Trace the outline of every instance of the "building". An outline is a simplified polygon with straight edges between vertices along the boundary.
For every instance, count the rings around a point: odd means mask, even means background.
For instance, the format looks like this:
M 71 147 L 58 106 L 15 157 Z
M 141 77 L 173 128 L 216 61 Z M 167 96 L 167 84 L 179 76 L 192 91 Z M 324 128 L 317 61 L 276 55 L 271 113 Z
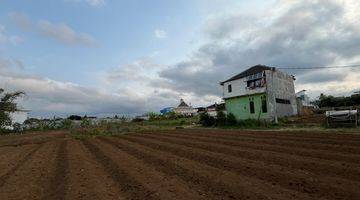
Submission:
M 185 103 L 186 102 L 182 99 L 181 98 L 179 106 L 173 109 L 173 110 L 175 113 L 183 115 L 188 116 L 196 115 L 197 113 L 197 109 L 192 107 Z
M 302 90 L 296 93 L 296 97 L 298 98 L 301 103 L 302 106 L 313 106 L 310 103 L 310 99 L 308 95 L 306 94 L 306 90 Z
M 289 116 L 297 114 L 297 107 L 294 86 L 294 77 L 278 70 L 275 68 L 262 65 L 256 65 L 219 84 L 223 87 L 223 98 L 225 101 L 225 106 L 228 113 L 233 113 L 238 120 L 247 119 L 258 119 L 275 120 L 279 117 Z
M 225 103 L 219 103 L 221 104 L 214 103 L 216 104 L 213 104 L 207 107 L 206 110 L 206 111 L 210 116 L 215 117 L 217 116 L 217 111 L 223 111 L 226 115 Z

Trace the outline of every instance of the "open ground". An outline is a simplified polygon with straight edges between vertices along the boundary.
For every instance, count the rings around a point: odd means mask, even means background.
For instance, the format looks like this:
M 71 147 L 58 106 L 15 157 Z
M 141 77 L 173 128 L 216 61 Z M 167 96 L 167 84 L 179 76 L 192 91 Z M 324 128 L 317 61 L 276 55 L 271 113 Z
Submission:
M 360 199 L 360 135 L 310 132 L 258 131 L 237 131 L 206 129 L 183 129 L 174 131 L 163 131 L 156 133 L 130 134 L 111 137 L 100 137 L 78 140 L 61 131 L 53 132 L 0 137 L 0 199 L 140 199 L 296 199 Z

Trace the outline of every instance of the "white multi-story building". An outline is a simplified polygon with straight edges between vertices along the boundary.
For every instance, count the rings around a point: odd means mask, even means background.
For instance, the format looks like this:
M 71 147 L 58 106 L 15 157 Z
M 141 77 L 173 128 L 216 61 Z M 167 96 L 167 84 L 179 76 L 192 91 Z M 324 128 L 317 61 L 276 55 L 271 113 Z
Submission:
M 220 83 L 223 87 L 223 98 L 225 101 L 225 106 L 228 113 L 234 114 L 237 119 L 266 119 L 271 120 L 280 117 L 295 115 L 297 114 L 297 107 L 294 86 L 294 77 L 278 70 L 275 68 L 262 65 L 256 65 L 227 80 Z

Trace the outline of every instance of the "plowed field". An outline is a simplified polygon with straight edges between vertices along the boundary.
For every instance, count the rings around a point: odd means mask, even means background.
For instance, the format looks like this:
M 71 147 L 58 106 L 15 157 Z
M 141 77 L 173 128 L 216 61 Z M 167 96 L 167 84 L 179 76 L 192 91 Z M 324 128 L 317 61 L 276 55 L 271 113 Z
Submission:
M 132 134 L 114 137 L 101 137 L 82 140 L 75 140 L 64 132 L 54 132 L 16 136 L 0 136 L 0 199 L 66 199 L 70 200 L 83 199 L 185 199 L 287 199 L 360 199 L 360 135 L 288 132 L 255 131 L 189 130 L 188 129 L 158 133 Z

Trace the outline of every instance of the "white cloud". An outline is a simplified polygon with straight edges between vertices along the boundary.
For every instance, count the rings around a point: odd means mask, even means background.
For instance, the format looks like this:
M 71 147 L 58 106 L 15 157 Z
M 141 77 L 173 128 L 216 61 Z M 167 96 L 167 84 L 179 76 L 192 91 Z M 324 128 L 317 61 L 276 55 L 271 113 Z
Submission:
M 110 92 L 106 90 L 98 88 L 85 87 L 74 83 L 57 81 L 16 70 L 17 65 L 15 60 L 0 58 L 0 88 L 4 88 L 8 91 L 12 91 L 19 90 L 23 91 L 27 94 L 27 98 L 22 103 L 22 107 L 32 110 L 31 115 L 36 116 L 68 115 L 73 113 L 82 114 L 102 114 L 106 113 L 127 114 L 140 114 L 155 109 L 159 109 L 156 107 L 164 101 L 157 96 L 142 96 L 136 95 L 136 91 L 128 90 L 121 87 L 115 92 Z
M 80 46 L 93 47 L 98 45 L 95 39 L 90 35 L 86 33 L 78 32 L 76 31 L 68 25 L 64 23 L 53 23 L 49 21 L 45 20 L 40 20 L 36 23 L 32 23 L 34 22 L 26 15 L 27 14 L 14 12 L 9 14 L 12 21 L 20 28 L 25 31 L 31 31 L 64 44 L 71 46 Z M 23 40 L 19 37 L 13 37 L 8 40 L 14 43 L 18 43 Z M 0 33 L 1 35 L 1 30 Z
M 72 28 L 67 25 L 63 23 L 55 24 L 45 20 L 41 20 L 38 24 L 38 29 L 40 33 L 46 36 L 68 45 L 77 45 L 88 46 L 92 46 L 96 45 L 96 41 L 88 34 L 84 33 L 79 33 L 75 32 Z
M 164 30 L 158 29 L 157 28 L 154 32 L 155 37 L 159 39 L 162 39 L 167 38 L 167 32 Z

